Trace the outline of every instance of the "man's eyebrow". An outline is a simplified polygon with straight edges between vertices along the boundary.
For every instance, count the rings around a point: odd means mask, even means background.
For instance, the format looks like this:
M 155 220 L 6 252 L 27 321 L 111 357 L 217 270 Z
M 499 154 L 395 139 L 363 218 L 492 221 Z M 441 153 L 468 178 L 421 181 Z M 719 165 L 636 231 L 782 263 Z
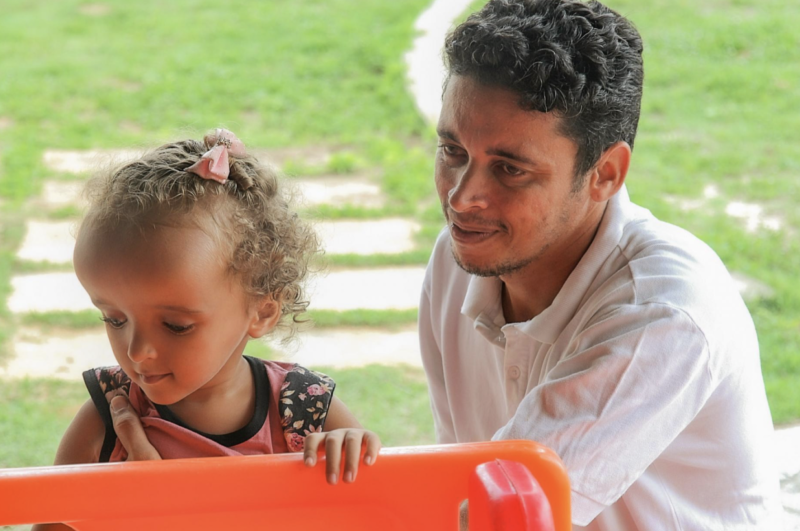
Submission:
M 437 129 L 437 133 L 439 137 L 448 139 L 455 142 L 459 142 L 455 134 L 450 131 L 446 130 Z
M 497 156 L 517 161 L 530 166 L 538 166 L 541 164 L 536 161 L 515 153 L 497 148 L 493 148 L 495 149 L 490 149 L 486 152 L 488 155 Z
M 540 166 L 541 164 L 534 160 L 506 150 L 498 148 L 494 148 L 486 151 L 486 154 L 501 157 L 520 162 L 529 166 Z M 437 129 L 438 136 L 458 143 L 459 141 L 455 134 L 449 130 Z

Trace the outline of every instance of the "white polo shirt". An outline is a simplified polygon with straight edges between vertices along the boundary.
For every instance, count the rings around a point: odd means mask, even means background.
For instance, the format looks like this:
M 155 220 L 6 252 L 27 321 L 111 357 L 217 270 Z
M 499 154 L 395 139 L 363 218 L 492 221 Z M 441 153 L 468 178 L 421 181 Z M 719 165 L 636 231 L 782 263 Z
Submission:
M 501 280 L 468 275 L 453 262 L 448 231 L 439 236 L 428 267 L 421 299 L 419 324 L 422 358 L 428 378 L 438 441 L 444 443 L 505 439 L 530 439 L 556 450 L 566 466 L 571 480 L 573 523 L 591 530 L 779 530 L 781 517 L 778 476 L 770 457 L 773 429 L 761 372 L 757 339 L 752 320 L 727 270 L 711 249 L 688 232 L 657 220 L 646 210 L 631 203 L 624 187 L 608 204 L 595 239 L 549 308 L 528 322 L 506 324 L 501 305 Z

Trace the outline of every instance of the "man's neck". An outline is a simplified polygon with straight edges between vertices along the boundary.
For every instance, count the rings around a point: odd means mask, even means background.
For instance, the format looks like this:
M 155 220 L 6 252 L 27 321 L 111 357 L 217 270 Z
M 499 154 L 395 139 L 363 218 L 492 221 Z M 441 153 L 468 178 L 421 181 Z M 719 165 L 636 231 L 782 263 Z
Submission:
M 510 274 L 499 276 L 503 283 L 501 299 L 504 318 L 507 323 L 524 322 L 534 318 L 550 306 L 592 243 L 599 227 L 604 208 L 597 219 L 597 223 L 592 225 L 591 229 L 579 234 L 568 243 L 545 254 L 521 269 Z

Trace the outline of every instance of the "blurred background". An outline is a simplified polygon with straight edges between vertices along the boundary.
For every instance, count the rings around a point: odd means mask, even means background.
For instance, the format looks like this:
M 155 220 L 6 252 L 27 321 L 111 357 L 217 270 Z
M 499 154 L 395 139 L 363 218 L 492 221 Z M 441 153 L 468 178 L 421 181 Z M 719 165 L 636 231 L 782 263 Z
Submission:
M 222 126 L 234 130 L 249 148 L 282 170 L 291 186 L 302 194 L 301 213 L 314 219 L 327 245 L 326 274 L 315 277 L 311 313 L 315 326 L 289 348 L 277 342 L 250 343 L 249 354 L 297 361 L 330 373 L 338 382 L 337 395 L 390 446 L 434 442 L 424 376 L 418 358 L 415 329 L 417 295 L 432 244 L 443 224 L 431 177 L 436 138 L 424 108 L 409 88 L 409 54 L 421 32 L 416 25 L 431 0 L 151 1 L 0 0 L 0 468 L 51 464 L 62 431 L 88 396 L 79 375 L 83 369 L 114 363 L 98 316 L 75 282 L 71 264 L 72 230 L 81 212 L 80 186 L 98 164 L 131 156 L 139 150 Z M 714 248 L 737 279 L 758 328 L 764 376 L 775 424 L 788 425 L 800 419 L 800 110 L 800 5 L 794 0 L 609 0 L 607 4 L 633 20 L 644 37 L 646 82 L 641 122 L 627 185 L 633 199 L 661 218 L 690 230 Z M 483 5 L 461 1 L 427 16 L 445 27 Z M 434 32 L 417 57 L 437 58 L 443 38 Z M 416 88 L 438 100 L 438 79 Z

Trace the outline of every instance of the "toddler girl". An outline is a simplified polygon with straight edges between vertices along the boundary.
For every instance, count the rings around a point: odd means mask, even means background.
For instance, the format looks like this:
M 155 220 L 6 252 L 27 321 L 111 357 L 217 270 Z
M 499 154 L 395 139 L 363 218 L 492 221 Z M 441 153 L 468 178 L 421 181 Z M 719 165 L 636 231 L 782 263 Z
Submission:
M 124 394 L 141 418 L 147 437 L 163 458 L 299 452 L 310 435 L 315 449 L 324 442 L 329 460 L 328 480 L 334 484 L 343 450 L 345 454 L 345 482 L 354 480 L 362 445 L 366 445 L 365 464 L 373 463 L 380 445 L 376 434 L 363 430 L 344 404 L 333 395 L 335 384 L 329 377 L 294 364 L 271 362 L 242 355 L 247 341 L 282 327 L 292 329 L 307 306 L 301 284 L 319 244 L 314 233 L 286 204 L 274 172 L 247 154 L 242 143 L 230 132 L 220 128 L 200 142 L 189 140 L 167 144 L 89 183 L 89 209 L 78 233 L 74 256 L 75 273 L 102 315 L 118 366 L 92 369 L 83 374 L 91 399 L 81 408 L 61 441 L 55 464 L 125 461 L 128 453 L 115 436 L 108 405 L 114 396 Z

